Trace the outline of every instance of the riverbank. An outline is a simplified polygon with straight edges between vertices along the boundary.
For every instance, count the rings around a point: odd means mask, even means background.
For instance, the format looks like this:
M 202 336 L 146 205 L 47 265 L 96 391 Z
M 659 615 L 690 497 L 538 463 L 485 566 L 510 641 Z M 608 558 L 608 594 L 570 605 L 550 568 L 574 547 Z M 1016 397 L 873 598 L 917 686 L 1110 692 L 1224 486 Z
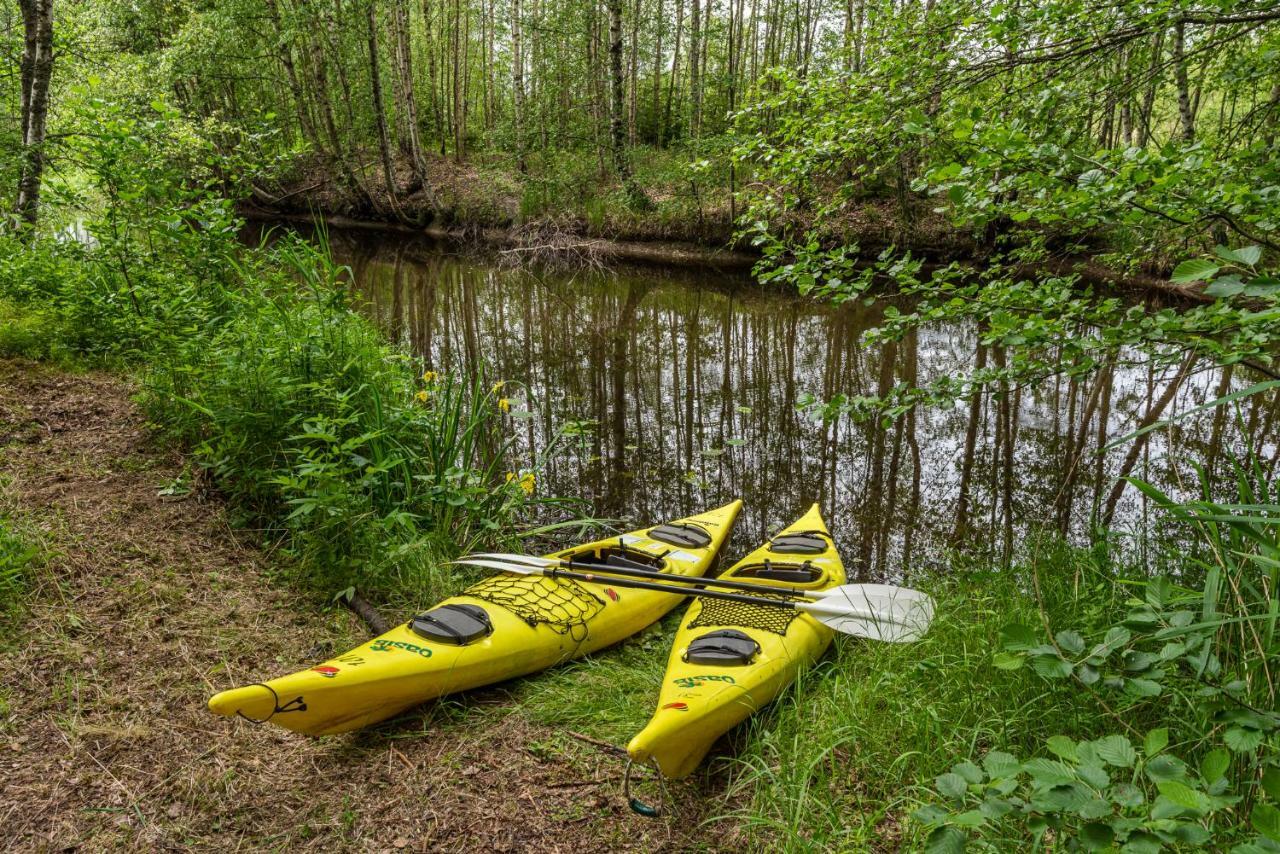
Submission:
M 441 157 L 426 158 L 432 193 L 413 188 L 411 171 L 402 158 L 397 165 L 397 193 L 388 193 L 385 182 L 371 166 L 360 177 L 359 189 L 346 188 L 331 169 L 320 160 L 299 160 L 277 176 L 269 189 L 254 183 L 238 208 L 240 215 L 257 222 L 323 223 L 338 228 L 437 238 L 461 246 L 499 251 L 510 263 L 544 262 L 579 265 L 626 263 L 750 273 L 763 257 L 750 240 L 738 234 L 737 210 L 726 176 L 705 179 L 701 188 L 680 170 L 684 162 L 675 151 L 637 151 L 637 180 L 653 201 L 649 209 L 637 210 L 612 174 L 594 173 L 589 164 L 558 165 L 540 179 L 522 175 L 501 159 L 460 163 Z M 919 198 L 905 222 L 897 200 L 868 198 L 858 205 L 846 205 L 838 218 L 827 220 L 828 245 L 856 245 L 866 267 L 890 246 L 925 260 L 927 270 L 955 262 L 980 268 L 993 250 L 994 233 L 981 240 L 972 231 L 960 228 Z M 1210 302 L 1202 282 L 1171 281 L 1172 259 L 1153 259 L 1137 270 L 1118 270 L 1104 262 L 1105 246 L 1091 253 L 1064 250 L 1012 271 L 1030 277 L 1048 271 L 1060 276 L 1076 276 L 1083 285 L 1190 303 Z M 812 224 L 803 213 L 793 212 L 773 225 L 802 231 Z
M 189 460 L 153 439 L 127 380 L 101 372 L 70 373 L 27 360 L 0 360 L 0 512 L 22 519 L 40 532 L 48 561 L 33 580 L 7 647 L 0 685 L 0 801 L 9 805 L 0 816 L 12 847 L 42 849 L 299 847 L 329 850 L 682 850 L 732 844 L 733 834 L 711 841 L 699 823 L 731 806 L 714 791 L 683 800 L 658 822 L 633 818 L 616 794 L 619 761 L 598 746 L 526 716 L 510 702 L 522 684 L 513 683 L 427 706 L 355 736 L 311 741 L 275 728 L 217 719 L 203 707 L 210 693 L 318 658 L 363 640 L 365 627 L 343 609 L 318 607 L 313 597 L 283 584 L 275 556 L 232 530 L 224 505 L 211 492 L 172 488 L 189 475 Z M 608 725 L 585 720 L 580 734 L 605 742 L 619 737 Z

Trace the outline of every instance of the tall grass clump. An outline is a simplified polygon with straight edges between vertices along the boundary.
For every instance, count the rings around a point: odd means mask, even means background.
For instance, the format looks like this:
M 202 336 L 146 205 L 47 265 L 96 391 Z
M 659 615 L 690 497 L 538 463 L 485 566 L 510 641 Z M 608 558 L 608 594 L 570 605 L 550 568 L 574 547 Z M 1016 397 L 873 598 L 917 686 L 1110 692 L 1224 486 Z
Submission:
M 4 629 L 19 609 L 21 598 L 30 581 L 30 574 L 39 555 L 39 548 L 9 520 L 0 515 L 0 637 L 5 634 Z
M 386 341 L 372 323 L 351 308 L 342 270 L 330 261 L 326 249 L 287 238 L 270 251 L 269 266 L 280 278 L 257 276 L 260 286 L 238 293 L 236 314 L 213 334 L 184 342 L 170 359 L 156 360 L 147 375 L 145 404 L 153 419 L 194 451 L 194 457 L 247 518 L 287 533 L 290 547 L 307 571 L 326 586 L 360 585 L 384 591 L 440 592 L 429 569 L 442 556 L 512 530 L 535 485 L 536 477 L 507 478 L 508 447 L 500 428 L 501 384 L 488 385 L 480 373 L 466 382 L 440 376 Z

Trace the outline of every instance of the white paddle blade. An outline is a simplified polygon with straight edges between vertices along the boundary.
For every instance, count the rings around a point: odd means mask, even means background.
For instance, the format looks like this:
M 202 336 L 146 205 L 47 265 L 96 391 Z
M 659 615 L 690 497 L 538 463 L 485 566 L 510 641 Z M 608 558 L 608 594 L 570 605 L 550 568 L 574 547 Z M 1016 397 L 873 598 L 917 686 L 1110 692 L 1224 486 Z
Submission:
M 854 584 L 831 589 L 819 602 L 801 604 L 799 607 L 830 627 L 848 634 L 889 642 L 912 642 L 923 636 L 932 620 L 934 608 L 931 598 L 918 591 L 891 585 L 860 585 Z
M 498 570 L 525 575 L 543 575 L 543 567 L 513 563 L 503 561 L 473 558 L 466 558 L 448 562 L 450 564 L 472 566 Z
M 489 559 L 544 567 L 561 565 L 563 561 L 556 559 L 528 555 L 509 553 L 475 553 L 464 557 L 468 558 Z

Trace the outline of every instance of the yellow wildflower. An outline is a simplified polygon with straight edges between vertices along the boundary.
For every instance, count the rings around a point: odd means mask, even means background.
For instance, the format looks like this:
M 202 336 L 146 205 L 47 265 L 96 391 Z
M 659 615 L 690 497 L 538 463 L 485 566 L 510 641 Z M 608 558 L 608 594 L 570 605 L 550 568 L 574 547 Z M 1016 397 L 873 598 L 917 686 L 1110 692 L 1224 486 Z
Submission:
M 526 495 L 532 495 L 535 489 L 536 483 L 535 475 L 531 472 L 525 472 L 520 478 L 520 485 Z
M 500 392 L 504 387 L 506 383 L 505 379 L 497 382 L 492 386 L 491 393 L 496 394 Z
M 429 400 L 429 393 L 425 390 L 419 390 L 415 396 L 418 401 L 424 403 Z
M 505 482 L 509 483 L 515 479 L 516 477 L 515 473 L 508 471 L 505 476 Z
M 440 375 L 435 371 L 426 371 L 421 378 L 423 382 L 428 384 L 436 382 Z
M 504 413 L 509 413 L 511 404 L 509 398 L 500 398 L 497 403 L 499 410 Z

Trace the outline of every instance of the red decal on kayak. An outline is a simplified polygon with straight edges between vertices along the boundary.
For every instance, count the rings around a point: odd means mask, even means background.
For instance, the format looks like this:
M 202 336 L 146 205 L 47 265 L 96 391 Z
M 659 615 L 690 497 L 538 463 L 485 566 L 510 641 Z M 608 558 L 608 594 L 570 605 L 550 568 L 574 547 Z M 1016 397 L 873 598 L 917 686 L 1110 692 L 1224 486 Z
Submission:
M 670 709 L 680 711 L 688 711 L 688 705 L 683 702 L 673 702 L 662 706 L 662 710 Z
M 619 595 L 611 588 L 606 588 L 606 593 L 612 601 L 617 602 L 619 599 Z
M 311 668 L 311 670 L 327 678 L 335 678 L 339 671 L 339 668 L 332 666 L 319 666 Z

